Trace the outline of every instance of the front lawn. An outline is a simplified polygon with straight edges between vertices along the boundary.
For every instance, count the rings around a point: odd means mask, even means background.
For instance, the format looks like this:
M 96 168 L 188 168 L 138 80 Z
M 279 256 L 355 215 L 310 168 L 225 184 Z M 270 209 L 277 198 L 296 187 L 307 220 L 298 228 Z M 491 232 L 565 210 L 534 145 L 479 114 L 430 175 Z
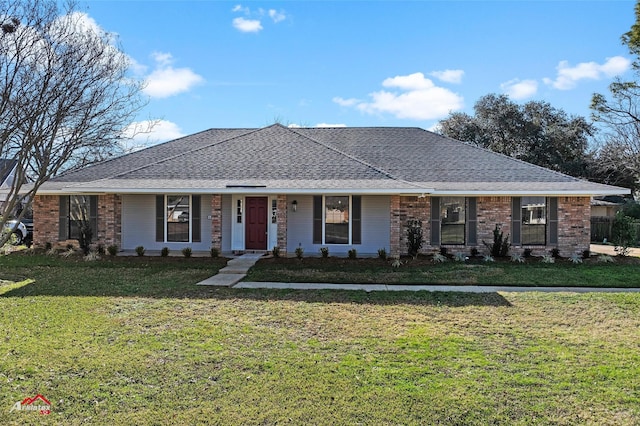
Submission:
M 567 259 L 559 259 L 553 264 L 542 263 L 539 258 L 528 259 L 526 263 L 515 263 L 508 260 L 498 260 L 494 262 L 483 262 L 480 258 L 465 262 L 456 262 L 451 259 L 444 263 L 433 263 L 431 257 L 403 258 L 401 266 L 393 268 L 391 260 L 383 260 L 375 258 L 352 259 L 331 257 L 327 258 L 312 257 L 300 259 L 292 258 L 263 258 L 249 272 L 246 281 L 358 283 L 414 284 L 479 285 L 540 286 L 640 287 L 640 258 L 614 258 L 614 263 L 600 263 L 595 256 L 581 264 L 573 264 Z
M 241 290 L 194 286 L 222 265 L 220 260 L 191 258 L 162 261 L 134 258 L 89 262 L 45 256 L 0 256 L 0 323 L 5 332 L 0 344 L 0 424 L 108 424 L 356 424 L 395 425 L 400 424 L 629 425 L 640 424 L 640 294 L 504 293 L 485 294 L 401 292 Z M 51 402 L 51 415 L 11 410 L 15 403 L 41 394 Z

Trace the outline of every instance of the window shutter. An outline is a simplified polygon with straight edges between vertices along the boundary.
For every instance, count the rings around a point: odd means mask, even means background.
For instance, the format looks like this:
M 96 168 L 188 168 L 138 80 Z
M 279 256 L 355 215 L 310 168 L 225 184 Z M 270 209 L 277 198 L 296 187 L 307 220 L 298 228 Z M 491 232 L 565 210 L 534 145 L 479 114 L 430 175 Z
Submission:
M 361 196 L 352 196 L 352 244 L 362 244 L 361 233 Z
M 477 197 L 468 197 L 467 200 L 467 219 L 466 217 L 468 233 L 467 238 L 467 245 L 477 245 Z
M 164 218 L 164 211 L 165 207 L 164 202 L 164 195 L 157 195 L 156 198 L 156 242 L 164 242 L 164 231 L 165 227 Z
M 98 209 L 98 195 L 92 195 L 87 198 L 89 205 L 88 207 L 89 211 L 89 223 L 92 233 L 94 240 L 98 239 Z
M 313 244 L 322 244 L 322 208 L 322 196 L 314 196 L 313 199 Z
M 558 197 L 548 197 L 549 215 L 549 244 L 554 245 L 558 244 Z
M 193 195 L 192 198 L 192 242 L 201 242 L 201 195 Z
M 63 241 L 69 239 L 69 196 L 59 196 L 59 240 Z
M 431 200 L 431 245 L 436 246 L 440 245 L 440 198 L 436 197 L 432 197 Z
M 518 245 L 521 244 L 521 197 L 512 197 L 512 214 L 511 227 L 512 231 L 511 238 L 512 244 Z

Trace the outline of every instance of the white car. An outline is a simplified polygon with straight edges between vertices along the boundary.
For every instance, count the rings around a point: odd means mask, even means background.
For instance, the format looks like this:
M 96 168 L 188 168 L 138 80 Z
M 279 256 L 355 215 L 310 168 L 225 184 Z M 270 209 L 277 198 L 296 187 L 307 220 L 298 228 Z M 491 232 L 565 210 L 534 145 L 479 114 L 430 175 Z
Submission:
M 19 245 L 23 243 L 27 238 L 29 234 L 27 228 L 23 222 L 16 220 L 9 220 L 4 226 L 3 233 L 10 233 L 11 235 L 8 241 L 14 245 Z

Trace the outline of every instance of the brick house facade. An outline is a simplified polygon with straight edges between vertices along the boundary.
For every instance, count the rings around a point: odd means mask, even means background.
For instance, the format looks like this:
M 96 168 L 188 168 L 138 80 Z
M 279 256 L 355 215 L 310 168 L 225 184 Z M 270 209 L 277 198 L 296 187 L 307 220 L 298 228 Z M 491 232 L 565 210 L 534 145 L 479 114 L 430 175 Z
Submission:
M 431 219 L 431 197 L 407 196 L 391 196 L 389 208 L 390 215 L 389 250 L 391 255 L 403 255 L 407 253 L 407 241 L 406 224 L 413 219 L 422 222 L 423 240 L 422 253 L 432 253 L 444 246 L 451 252 L 469 253 L 475 247 L 480 253 L 487 252 L 483 241 L 491 243 L 495 226 L 499 225 L 505 236 L 512 234 L 512 197 L 477 197 L 477 236 L 475 244 L 468 243 L 455 245 L 433 244 L 431 240 L 431 227 L 439 225 Z M 526 248 L 531 249 L 534 255 L 541 255 L 554 248 L 558 248 L 561 254 L 567 256 L 588 249 L 590 237 L 590 197 L 558 197 L 557 210 L 558 215 L 557 244 L 534 245 L 512 244 L 512 252 L 520 252 Z M 34 198 L 33 209 L 38 225 L 34 234 L 34 246 L 43 248 L 48 242 L 54 246 L 77 245 L 77 241 L 59 238 L 59 196 L 39 195 Z M 98 204 L 97 235 L 94 239 L 94 244 L 121 246 L 122 228 L 122 197 L 115 194 L 106 194 L 97 196 Z M 221 194 L 211 196 L 211 246 L 222 251 L 222 227 L 223 215 Z M 283 253 L 292 252 L 294 248 L 287 246 L 287 203 L 288 197 L 284 195 L 277 195 L 277 236 L 278 246 Z

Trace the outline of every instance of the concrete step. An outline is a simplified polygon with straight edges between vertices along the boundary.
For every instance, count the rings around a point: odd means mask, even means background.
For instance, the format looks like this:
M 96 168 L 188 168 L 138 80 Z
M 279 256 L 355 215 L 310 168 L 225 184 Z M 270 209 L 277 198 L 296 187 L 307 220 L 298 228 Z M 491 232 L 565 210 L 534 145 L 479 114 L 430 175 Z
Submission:
M 211 286 L 230 287 L 236 284 L 242 280 L 247 274 L 217 274 L 196 284 L 198 285 L 207 286 Z

